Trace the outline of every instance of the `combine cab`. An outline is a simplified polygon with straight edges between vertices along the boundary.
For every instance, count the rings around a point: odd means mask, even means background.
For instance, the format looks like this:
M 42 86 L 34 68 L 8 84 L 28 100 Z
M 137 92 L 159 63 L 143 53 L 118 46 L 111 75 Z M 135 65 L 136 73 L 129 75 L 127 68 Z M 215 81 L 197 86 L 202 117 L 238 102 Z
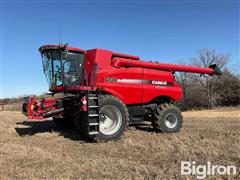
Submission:
M 124 131 L 126 126 L 142 124 L 145 121 L 150 121 L 155 130 L 168 133 L 178 132 L 182 125 L 182 116 L 180 111 L 172 104 L 182 98 L 182 91 L 179 85 L 175 82 L 173 73 L 177 71 L 213 75 L 220 75 L 222 71 L 215 65 L 211 65 L 207 68 L 189 66 L 166 64 L 162 64 L 158 62 L 152 62 L 142 61 L 139 57 L 130 55 L 113 52 L 108 50 L 98 49 L 84 50 L 61 45 L 46 45 L 39 48 L 42 58 L 43 69 L 49 84 L 49 90 L 53 95 L 57 93 L 62 93 L 64 97 L 60 98 L 44 99 L 46 98 L 37 99 L 34 97 L 26 97 L 23 104 L 23 113 L 30 119 L 43 119 L 52 117 L 58 126 L 65 127 L 71 125 L 76 126 L 81 134 L 89 140 L 94 141 L 103 141 L 116 139 L 120 137 Z

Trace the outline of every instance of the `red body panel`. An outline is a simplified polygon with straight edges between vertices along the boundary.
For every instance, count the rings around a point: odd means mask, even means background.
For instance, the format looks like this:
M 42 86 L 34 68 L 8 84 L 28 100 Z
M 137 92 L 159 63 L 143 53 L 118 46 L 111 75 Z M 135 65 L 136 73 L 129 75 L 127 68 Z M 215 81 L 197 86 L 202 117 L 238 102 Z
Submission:
M 86 56 L 85 63 L 87 62 L 86 70 L 89 75 L 92 73 L 93 78 L 93 69 L 89 67 L 93 67 L 93 64 L 98 64 L 98 69 L 96 79 L 97 85 L 93 88 L 100 88 L 104 92 L 111 94 L 117 97 L 122 100 L 126 104 L 146 104 L 148 103 L 157 97 L 162 96 L 166 96 L 176 101 L 181 99 L 182 92 L 179 86 L 174 82 L 174 78 L 171 72 L 144 68 L 140 67 L 123 67 L 117 68 L 112 65 L 112 61 L 116 58 L 124 57 L 127 60 L 132 60 L 138 62 L 139 57 L 116 53 L 106 50 L 99 49 L 95 49 L 86 52 Z M 154 80 L 155 81 L 160 81 L 169 82 L 173 84 L 172 86 L 164 85 L 154 85 L 150 82 Z M 90 86 L 93 86 L 92 81 L 89 82 Z M 144 80 L 149 80 L 149 83 L 145 83 Z
M 170 84 L 166 85 L 162 85 L 144 84 L 143 87 L 143 103 L 147 103 L 152 100 L 160 96 L 170 97 L 172 100 L 177 101 L 181 99 L 182 97 L 182 90 L 176 82 L 174 82 L 174 76 L 169 72 L 156 70 L 148 69 L 144 69 L 144 72 L 143 79 L 147 80 L 151 80 L 165 82 L 170 82 Z
M 175 101 L 180 100 L 182 96 L 182 91 L 178 84 L 174 80 L 172 72 L 177 71 L 191 72 L 205 74 L 213 74 L 213 68 L 204 68 L 189 66 L 167 64 L 163 64 L 156 62 L 149 62 L 143 61 L 137 56 L 118 53 L 107 50 L 99 49 L 83 50 L 78 48 L 66 47 L 66 49 L 80 52 L 85 54 L 84 59 L 84 81 L 79 86 L 65 87 L 64 88 L 58 87 L 54 90 L 50 91 L 60 91 L 79 92 L 84 89 L 100 89 L 104 93 L 108 93 L 119 98 L 126 104 L 146 104 L 150 102 L 154 99 L 162 96 L 167 97 Z M 94 66 L 97 66 L 97 70 L 94 73 Z M 48 46 L 48 45 L 40 48 L 40 49 Z M 86 81 L 89 83 L 87 87 Z

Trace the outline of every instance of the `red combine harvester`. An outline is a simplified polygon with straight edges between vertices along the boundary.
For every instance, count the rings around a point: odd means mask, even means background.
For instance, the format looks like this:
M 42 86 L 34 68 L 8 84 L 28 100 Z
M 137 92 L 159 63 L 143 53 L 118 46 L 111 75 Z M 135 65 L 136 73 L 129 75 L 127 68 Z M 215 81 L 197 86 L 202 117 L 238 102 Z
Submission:
M 123 54 L 101 49 L 81 50 L 83 49 L 69 47 L 66 45 L 46 45 L 39 48 L 42 57 L 43 69 L 49 84 L 49 90 L 52 94 L 61 93 L 63 97 L 49 99 L 45 98 L 37 99 L 34 97 L 26 97 L 24 100 L 22 111 L 29 119 L 42 119 L 52 117 L 57 126 L 65 126 L 74 125 L 84 137 L 94 141 L 103 141 L 116 139 L 120 137 L 128 125 L 138 125 L 146 121 L 150 121 L 155 130 L 168 133 L 178 132 L 182 125 L 182 116 L 180 111 L 172 103 L 182 98 L 182 91 L 180 87 L 174 80 L 174 72 L 178 71 L 183 72 L 196 73 L 212 75 L 216 74 L 220 75 L 222 71 L 215 65 L 211 65 L 207 68 L 180 65 L 164 64 L 157 62 L 149 62 L 140 60 L 138 56 Z

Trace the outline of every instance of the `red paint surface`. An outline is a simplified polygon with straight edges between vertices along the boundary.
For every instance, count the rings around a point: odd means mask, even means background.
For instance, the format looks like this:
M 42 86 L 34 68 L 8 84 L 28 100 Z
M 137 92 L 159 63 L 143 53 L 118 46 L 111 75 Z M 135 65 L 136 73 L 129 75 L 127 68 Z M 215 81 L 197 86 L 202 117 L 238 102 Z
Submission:
M 85 80 L 88 79 L 88 87 L 85 81 L 78 85 L 67 87 L 58 86 L 50 91 L 55 92 L 63 91 L 70 92 L 80 92 L 81 90 L 100 89 L 104 93 L 110 94 L 122 100 L 126 105 L 135 104 L 147 104 L 157 97 L 167 97 L 175 101 L 182 99 L 182 91 L 179 85 L 174 80 L 174 76 L 171 72 L 178 71 L 206 74 L 213 74 L 213 69 L 190 66 L 168 64 L 164 64 L 157 62 L 150 62 L 139 60 L 139 57 L 110 51 L 97 48 L 96 49 L 86 50 L 70 47 L 66 47 L 67 50 L 79 52 L 85 54 L 84 59 L 84 68 Z M 41 113 L 45 111 L 40 109 L 36 112 L 31 110 L 27 113 L 29 118 L 42 119 Z M 161 85 L 149 83 L 143 83 L 146 81 L 168 82 L 168 85 Z M 28 110 L 34 103 L 38 103 L 38 100 L 29 97 L 29 104 Z M 56 100 L 46 99 L 45 106 L 52 105 Z M 40 48 L 51 47 L 57 48 L 57 45 L 47 45 Z M 96 77 L 94 77 L 94 65 L 97 65 Z M 134 80 L 139 81 L 138 83 L 133 83 Z M 131 82 L 125 81 L 127 80 L 131 80 Z M 54 110 L 53 106 L 50 110 Z M 111 79 L 114 81 L 107 81 Z

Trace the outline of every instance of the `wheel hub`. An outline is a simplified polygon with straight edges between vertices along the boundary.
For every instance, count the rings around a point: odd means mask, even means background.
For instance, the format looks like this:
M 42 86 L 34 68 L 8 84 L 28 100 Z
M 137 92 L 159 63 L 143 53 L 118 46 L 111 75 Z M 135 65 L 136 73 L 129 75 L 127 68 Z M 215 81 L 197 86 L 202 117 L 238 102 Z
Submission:
M 165 123 L 168 128 L 172 128 L 176 127 L 177 123 L 178 123 L 178 119 L 176 115 L 172 113 L 168 113 L 165 117 Z
M 107 105 L 102 107 L 99 113 L 100 113 L 100 132 L 105 135 L 112 135 L 118 131 L 122 123 L 122 115 L 118 108 L 112 105 Z

